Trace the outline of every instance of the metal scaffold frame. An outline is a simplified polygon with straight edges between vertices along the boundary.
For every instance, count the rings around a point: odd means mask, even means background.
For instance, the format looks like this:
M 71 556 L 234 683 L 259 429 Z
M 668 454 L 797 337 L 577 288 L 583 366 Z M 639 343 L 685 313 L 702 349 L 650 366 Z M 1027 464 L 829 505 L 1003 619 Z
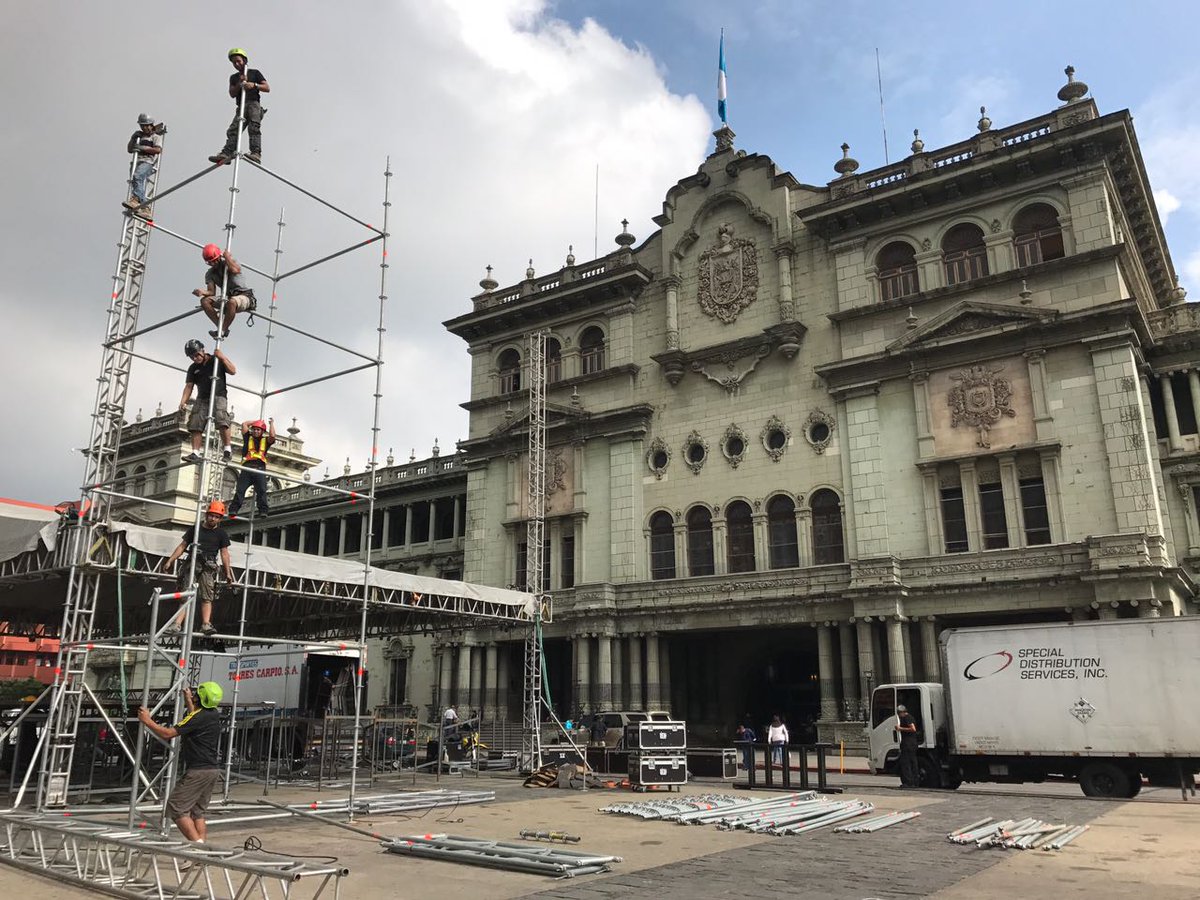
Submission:
M 527 510 L 526 534 L 527 552 L 526 588 L 537 598 L 524 649 L 523 688 L 523 730 L 521 763 L 529 771 L 540 769 L 542 760 L 540 735 L 543 686 L 543 661 L 541 623 L 541 610 L 543 595 L 545 500 L 546 385 L 545 354 L 547 333 L 542 329 L 528 334 L 528 378 L 529 384 Z

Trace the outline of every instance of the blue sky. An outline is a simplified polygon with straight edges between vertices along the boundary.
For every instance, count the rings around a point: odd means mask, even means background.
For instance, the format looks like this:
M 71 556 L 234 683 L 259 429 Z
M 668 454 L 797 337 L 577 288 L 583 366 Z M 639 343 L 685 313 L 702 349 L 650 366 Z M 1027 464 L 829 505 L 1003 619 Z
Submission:
M 580 261 L 609 251 L 625 217 L 640 242 L 649 235 L 668 188 L 694 171 L 713 144 L 718 31 L 725 27 L 731 123 L 738 148 L 767 155 L 802 182 L 825 184 L 845 140 L 865 170 L 883 164 L 874 49 L 880 50 L 892 162 L 905 157 L 916 126 L 930 150 L 971 136 L 983 104 L 997 128 L 1053 110 L 1068 62 L 1090 87 L 1102 113 L 1131 108 L 1177 270 L 1196 301 L 1200 296 L 1200 74 L 1193 60 L 1200 5 L 1193 2 L 956 2 L 896 3 L 679 0 L 391 0 L 261 0 L 223 15 L 202 4 L 178 4 L 153 18 L 153 41 L 132 51 L 128 24 L 145 18 L 145 0 L 43 0 L 18 6 L 0 31 L 0 82 L 22 86 L 0 96 L 0 264 L 7 341 L 0 362 L 8 422 L 38 424 L 38 440 L 19 427 L 0 430 L 0 495 L 50 503 L 77 495 L 93 398 L 128 166 L 125 145 L 140 111 L 170 123 L 161 176 L 166 185 L 197 172 L 220 145 L 233 107 L 225 91 L 229 46 L 245 47 L 272 84 L 263 136 L 266 165 L 371 222 L 379 217 L 384 159 L 394 169 L 389 289 L 380 448 L 402 459 L 427 456 L 436 438 L 443 453 L 467 436 L 470 362 L 465 345 L 440 323 L 468 311 L 487 264 L 503 286 L 520 281 L 531 258 L 538 275 L 559 269 L 571 246 Z M 379 258 L 352 254 L 283 284 L 281 318 L 345 345 L 374 352 Z M 370 454 L 373 377 L 369 372 L 279 396 L 263 412 L 286 424 L 296 418 L 307 453 L 322 459 L 311 475 L 364 467 Z M 341 248 L 362 235 L 251 171 L 239 186 L 235 253 L 269 272 L 280 206 L 287 206 L 284 268 Z M 281 335 L 263 375 L 264 329 L 237 325 L 228 346 L 243 386 L 286 385 L 326 374 L 346 364 L 323 348 Z M 197 251 L 164 236 L 153 239 L 141 325 L 185 313 L 204 274 Z M 229 169 L 206 176 L 156 207 L 159 223 L 205 243 L 224 234 Z M 182 389 L 181 370 L 135 361 L 126 418 L 174 409 Z M 139 353 L 181 367 L 183 342 L 210 327 L 191 317 L 138 339 Z M 599 233 L 594 231 L 594 172 L 600 164 Z M 235 412 L 257 416 L 257 402 L 241 394 Z M 270 288 L 254 277 L 261 298 Z

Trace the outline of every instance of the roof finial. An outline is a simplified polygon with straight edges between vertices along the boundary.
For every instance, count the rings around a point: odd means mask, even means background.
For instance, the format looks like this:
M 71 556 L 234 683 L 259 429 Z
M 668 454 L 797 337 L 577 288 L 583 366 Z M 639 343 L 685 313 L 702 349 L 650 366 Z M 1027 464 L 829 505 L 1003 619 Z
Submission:
M 435 437 L 434 443 L 432 448 L 431 455 L 434 457 L 438 457 L 440 454 L 440 449 L 437 437 Z
M 525 273 L 526 280 L 533 280 L 536 276 L 536 274 L 533 265 L 532 258 L 530 258 L 528 262 L 528 266 Z
M 841 146 L 843 153 L 843 157 L 836 162 L 833 168 L 842 177 L 848 177 L 854 173 L 859 167 L 858 161 L 849 156 L 850 145 L 844 142 Z
M 635 243 L 636 239 L 628 230 L 628 220 L 623 218 L 621 221 L 623 228 L 622 232 L 614 239 L 619 246 L 628 247 Z
M 343 473 L 348 476 L 351 472 L 351 468 L 348 456 L 346 458 L 345 463 L 343 469 Z
M 913 133 L 914 139 L 911 145 L 911 150 L 914 155 L 923 152 L 925 144 L 919 137 L 919 129 L 914 128 Z
M 492 277 L 493 266 L 486 265 L 486 274 L 484 278 L 480 280 L 479 284 L 485 293 L 489 293 L 494 290 L 498 286 L 498 282 Z
M 1064 70 L 1068 80 L 1066 84 L 1058 91 L 1057 97 L 1065 103 L 1072 103 L 1081 99 L 1087 94 L 1089 89 L 1087 84 L 1081 81 L 1076 81 L 1074 77 L 1075 69 L 1072 65 L 1068 65 Z
M 1022 287 L 1018 294 L 1020 298 L 1020 302 L 1024 305 L 1029 305 L 1032 301 L 1032 291 L 1028 288 L 1026 280 L 1022 278 Z
M 389 448 L 388 454 L 386 458 L 386 464 L 389 468 L 394 465 L 394 461 L 393 448 Z
M 978 130 L 982 133 L 991 129 L 992 121 L 986 115 L 986 106 L 980 106 L 980 118 L 977 124 Z
M 569 245 L 568 250 L 568 254 L 565 262 L 566 266 L 570 267 L 575 265 L 576 259 L 573 253 L 573 245 Z

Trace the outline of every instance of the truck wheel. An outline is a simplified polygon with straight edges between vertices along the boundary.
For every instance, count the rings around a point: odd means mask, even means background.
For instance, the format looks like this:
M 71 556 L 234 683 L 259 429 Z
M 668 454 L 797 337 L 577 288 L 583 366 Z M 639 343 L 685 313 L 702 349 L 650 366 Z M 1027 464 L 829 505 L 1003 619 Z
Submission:
M 920 757 L 918 761 L 918 766 L 919 786 L 923 788 L 939 788 L 943 787 L 940 769 L 935 762 L 927 757 Z
M 1080 787 L 1085 795 L 1091 797 L 1130 797 L 1131 780 L 1129 774 L 1113 763 L 1107 762 L 1096 762 L 1084 765 L 1079 776 Z

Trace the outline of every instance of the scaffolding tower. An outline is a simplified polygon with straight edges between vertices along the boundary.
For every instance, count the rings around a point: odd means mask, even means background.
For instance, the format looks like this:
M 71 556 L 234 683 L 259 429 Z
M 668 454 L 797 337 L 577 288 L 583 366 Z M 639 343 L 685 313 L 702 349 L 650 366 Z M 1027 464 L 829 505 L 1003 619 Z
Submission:
M 534 612 L 526 638 L 524 650 L 522 763 L 529 772 L 541 768 L 541 715 L 543 699 L 542 604 L 544 597 L 543 571 L 544 566 L 546 400 L 546 381 L 545 358 L 547 332 L 539 329 L 528 334 L 528 378 L 529 382 L 527 512 L 526 534 L 527 554 L 526 589 L 533 593 L 536 599 Z

